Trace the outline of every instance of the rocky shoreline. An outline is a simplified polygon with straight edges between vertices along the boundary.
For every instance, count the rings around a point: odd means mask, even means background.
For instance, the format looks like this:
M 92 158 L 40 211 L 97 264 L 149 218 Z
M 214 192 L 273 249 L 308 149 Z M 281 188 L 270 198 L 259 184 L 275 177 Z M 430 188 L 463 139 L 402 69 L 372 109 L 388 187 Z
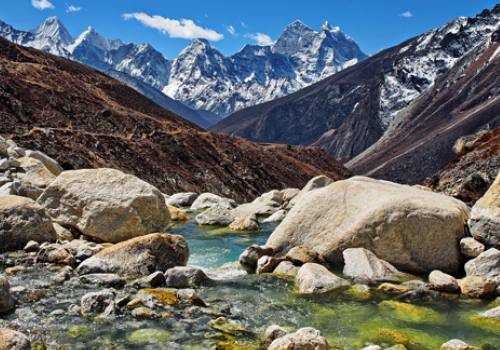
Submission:
M 64 171 L 55 160 L 40 152 L 20 148 L 12 140 L 0 140 L 0 349 L 70 349 L 49 331 L 59 322 L 69 322 L 64 336 L 77 339 L 90 331 L 77 320 L 88 323 L 97 331 L 113 328 L 136 348 L 175 349 L 333 349 L 332 339 L 321 334 L 322 329 L 308 328 L 290 329 L 273 323 L 271 314 L 266 329 L 249 329 L 233 300 L 216 297 L 216 291 L 239 282 L 187 264 L 190 254 L 189 242 L 181 235 L 167 233 L 172 225 L 193 220 L 198 225 L 217 228 L 222 236 L 227 231 L 251 235 L 270 222 L 277 226 L 264 245 L 251 245 L 240 255 L 241 277 L 270 279 L 268 283 L 281 283 L 298 297 L 314 300 L 337 295 L 354 295 L 360 300 L 379 298 L 378 308 L 384 312 L 395 313 L 416 322 L 426 322 L 440 317 L 433 309 L 414 305 L 412 301 L 436 299 L 457 303 L 486 303 L 490 309 L 472 316 L 486 323 L 492 332 L 500 330 L 500 176 L 471 209 L 461 201 L 419 186 L 407 186 L 361 177 L 338 181 L 322 176 L 312 178 L 303 189 L 274 190 L 263 194 L 251 202 L 240 204 L 231 199 L 208 193 L 199 194 L 190 192 L 167 195 L 136 177 L 114 169 L 88 169 Z M 412 349 L 426 348 L 393 333 L 384 335 L 361 345 L 357 349 Z M 475 349 L 477 345 L 490 349 L 498 344 L 467 344 L 457 338 L 443 343 L 441 349 Z M 90 346 L 104 349 L 129 348 L 104 342 Z M 180 344 L 175 340 L 186 338 L 198 346 Z M 121 334 L 120 327 L 130 327 L 135 331 Z M 84 342 L 74 348 L 88 348 Z

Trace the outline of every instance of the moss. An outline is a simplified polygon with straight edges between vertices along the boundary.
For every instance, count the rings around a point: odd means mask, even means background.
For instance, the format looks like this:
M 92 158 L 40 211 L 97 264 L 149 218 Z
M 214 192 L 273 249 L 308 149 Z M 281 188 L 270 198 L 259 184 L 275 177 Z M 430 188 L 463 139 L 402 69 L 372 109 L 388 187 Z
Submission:
M 159 343 L 168 341 L 171 337 L 171 333 L 165 330 L 159 329 L 139 329 L 130 334 L 127 338 L 130 343 L 138 344 L 145 343 Z
M 422 323 L 433 323 L 444 322 L 443 317 L 433 310 L 427 307 L 419 306 L 407 303 L 399 302 L 391 300 L 386 300 L 379 303 L 379 308 L 384 312 L 390 313 L 390 315 L 394 317 L 403 321 L 409 322 Z
M 67 336 L 71 338 L 76 338 L 87 335 L 89 332 L 88 328 L 82 325 L 72 325 L 74 326 L 70 326 L 67 331 Z
M 368 340 L 371 342 L 387 346 L 399 345 L 403 345 L 410 350 L 438 349 L 441 344 L 447 340 L 443 338 L 430 336 L 424 332 L 418 330 L 406 328 L 399 329 L 391 328 L 379 328 L 377 329 L 373 329 L 372 333 Z
M 208 323 L 210 327 L 221 332 L 232 335 L 235 335 L 246 332 L 248 331 L 236 321 L 229 320 L 224 317 L 219 317 L 218 319 L 212 320 Z
M 356 284 L 352 286 L 347 290 L 345 292 L 346 295 L 353 297 L 358 300 L 364 301 L 369 300 L 372 296 L 372 295 L 368 286 L 357 284 Z
M 500 334 L 500 319 L 497 319 L 481 317 L 479 314 L 475 314 L 469 318 L 469 323 L 473 326 L 480 328 L 486 331 L 491 332 L 495 334 Z
M 146 294 L 148 295 L 152 295 L 160 304 L 167 305 L 174 305 L 178 303 L 178 301 L 176 291 L 172 290 L 164 289 L 153 289 L 147 288 L 149 289 L 142 289 L 141 292 Z

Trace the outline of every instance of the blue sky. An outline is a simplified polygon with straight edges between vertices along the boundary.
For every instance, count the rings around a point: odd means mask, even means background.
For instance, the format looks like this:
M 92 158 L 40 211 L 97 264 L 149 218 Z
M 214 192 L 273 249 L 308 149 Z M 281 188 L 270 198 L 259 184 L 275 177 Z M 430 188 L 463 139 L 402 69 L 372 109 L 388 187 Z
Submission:
M 1 0 L 0 5 L 0 19 L 20 29 L 31 29 L 48 16 L 58 15 L 74 37 L 90 25 L 107 38 L 119 38 L 123 40 L 138 43 L 148 42 L 169 58 L 173 58 L 196 36 L 203 36 L 211 40 L 213 45 L 226 54 L 236 53 L 245 43 L 267 42 L 276 39 L 286 25 L 296 18 L 317 30 L 326 19 L 333 25 L 338 25 L 347 34 L 354 38 L 366 53 L 371 54 L 438 26 L 458 16 L 472 16 L 486 8 L 491 8 L 498 2 L 493 0 L 272 0 L 203 0 L 5 0 Z

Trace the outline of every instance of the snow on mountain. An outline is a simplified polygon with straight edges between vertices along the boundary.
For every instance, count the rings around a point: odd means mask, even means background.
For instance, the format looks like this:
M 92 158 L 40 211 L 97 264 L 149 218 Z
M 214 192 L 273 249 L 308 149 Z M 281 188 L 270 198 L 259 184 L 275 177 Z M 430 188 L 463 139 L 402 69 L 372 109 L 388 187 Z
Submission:
M 19 44 L 30 46 L 58 55 L 70 58 L 104 71 L 113 70 L 125 73 L 163 92 L 170 97 L 180 101 L 191 107 L 224 116 L 243 108 L 286 95 L 322 79 L 367 57 L 352 39 L 341 32 L 340 28 L 331 26 L 327 23 L 317 32 L 297 20 L 286 27 L 283 33 L 273 46 L 247 45 L 239 52 L 227 58 L 205 40 L 197 39 L 184 49 L 175 60 L 170 61 L 148 44 L 139 45 L 123 43 L 119 40 L 108 40 L 90 27 L 74 40 L 56 17 L 50 17 L 31 33 L 18 31 L 0 21 L 0 35 Z

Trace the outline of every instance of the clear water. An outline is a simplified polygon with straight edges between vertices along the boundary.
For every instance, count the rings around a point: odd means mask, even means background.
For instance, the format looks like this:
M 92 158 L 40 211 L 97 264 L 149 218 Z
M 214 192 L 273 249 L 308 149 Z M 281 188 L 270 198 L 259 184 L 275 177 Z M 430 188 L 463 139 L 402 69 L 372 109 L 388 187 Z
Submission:
M 39 334 L 76 349 L 207 349 L 218 342 L 232 342 L 253 347 L 258 345 L 260 334 L 271 324 L 277 324 L 294 329 L 307 326 L 318 328 L 327 339 L 332 347 L 337 349 L 359 349 L 370 342 L 385 346 L 403 343 L 411 350 L 424 349 L 438 349 L 441 344 L 449 339 L 458 338 L 477 346 L 489 346 L 488 349 L 500 349 L 500 321 L 487 321 L 476 318 L 477 313 L 497 305 L 493 302 L 463 299 L 451 295 L 438 298 L 426 298 L 415 300 L 402 300 L 379 294 L 373 290 L 368 295 L 356 293 L 349 289 L 322 296 L 306 297 L 295 294 L 292 281 L 270 276 L 243 275 L 234 263 L 245 248 L 254 243 L 263 244 L 274 227 L 267 224 L 260 233 L 241 234 L 218 229 L 197 226 L 192 222 L 170 228 L 169 232 L 181 234 L 188 240 L 190 248 L 190 265 L 203 267 L 213 276 L 224 277 L 216 285 L 200 289 L 199 294 L 211 307 L 196 316 L 187 316 L 192 310 L 172 307 L 172 316 L 166 319 L 140 320 L 125 316 L 112 320 L 91 320 L 76 316 L 48 316 L 55 309 L 65 309 L 94 288 L 68 284 L 56 286 L 47 283 L 52 273 L 36 269 L 11 277 L 12 286 L 28 286 L 28 291 L 16 293 L 21 302 L 16 312 L 0 322 L 30 330 L 34 334 Z M 250 332 L 233 336 L 225 335 L 206 325 L 219 312 L 226 312 L 229 319 L 237 321 Z M 44 289 L 47 295 L 38 302 L 23 301 L 30 290 Z

